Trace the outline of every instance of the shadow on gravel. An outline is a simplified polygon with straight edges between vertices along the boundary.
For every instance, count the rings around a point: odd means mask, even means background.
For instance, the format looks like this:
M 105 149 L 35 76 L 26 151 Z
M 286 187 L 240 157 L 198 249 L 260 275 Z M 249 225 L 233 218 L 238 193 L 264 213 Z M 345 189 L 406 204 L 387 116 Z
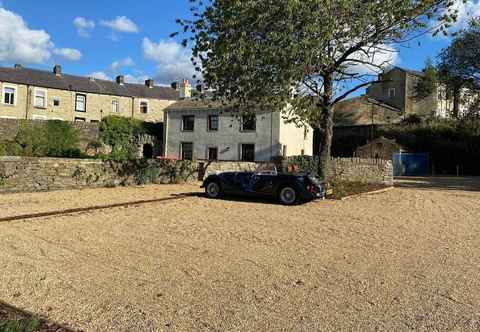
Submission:
M 23 332 L 32 332 L 36 331 L 43 332 L 81 332 L 79 331 L 73 330 L 60 324 L 49 321 L 31 313 L 20 309 L 1 301 L 0 302 L 0 331 Z
M 395 179 L 395 186 L 402 188 L 420 189 L 431 190 L 446 190 L 469 191 L 480 191 L 480 177 L 399 177 Z

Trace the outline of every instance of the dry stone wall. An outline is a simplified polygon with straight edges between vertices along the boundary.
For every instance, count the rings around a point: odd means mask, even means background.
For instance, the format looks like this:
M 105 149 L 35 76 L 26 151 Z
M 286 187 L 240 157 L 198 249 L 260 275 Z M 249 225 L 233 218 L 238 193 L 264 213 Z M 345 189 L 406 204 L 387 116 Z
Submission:
M 103 187 L 122 185 L 135 185 L 144 181 L 162 184 L 189 182 L 197 181 L 207 175 L 221 171 L 252 171 L 258 165 L 254 163 L 232 162 L 216 162 L 208 164 L 193 162 L 167 160 L 135 161 L 121 164 L 90 159 L 37 158 L 15 157 L 0 157 L 0 193 L 17 192 L 31 192 L 72 189 Z M 390 161 L 355 159 L 333 159 L 330 168 L 330 177 L 348 181 L 355 181 L 393 185 L 393 168 Z

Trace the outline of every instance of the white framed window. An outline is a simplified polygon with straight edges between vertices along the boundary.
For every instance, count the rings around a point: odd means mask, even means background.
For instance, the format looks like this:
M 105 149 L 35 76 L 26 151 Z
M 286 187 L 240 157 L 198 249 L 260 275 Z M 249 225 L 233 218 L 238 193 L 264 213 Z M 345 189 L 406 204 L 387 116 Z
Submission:
M 47 90 L 38 88 L 35 88 L 34 91 L 34 106 L 37 108 L 46 108 L 47 106 Z
M 17 88 L 16 86 L 8 85 L 4 85 L 3 87 L 2 100 L 4 104 L 9 105 L 16 105 L 17 93 Z
M 77 94 L 76 96 L 75 105 L 75 111 L 80 112 L 86 112 L 86 95 L 81 94 Z
M 117 99 L 113 99 L 115 100 L 112 100 L 112 112 L 114 113 L 118 113 L 119 111 L 119 101 Z
M 147 114 L 149 111 L 149 104 L 148 100 L 141 100 L 140 103 L 140 107 L 139 105 L 140 111 L 140 113 Z
M 396 96 L 396 92 L 395 88 L 389 88 L 388 90 L 388 94 L 389 98 L 394 98 Z

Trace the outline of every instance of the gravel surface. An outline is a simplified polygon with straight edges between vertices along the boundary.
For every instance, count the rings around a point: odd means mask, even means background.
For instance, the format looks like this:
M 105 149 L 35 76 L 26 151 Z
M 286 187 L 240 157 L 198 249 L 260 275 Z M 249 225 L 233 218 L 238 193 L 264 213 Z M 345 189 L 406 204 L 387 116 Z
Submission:
M 412 330 L 431 331 L 479 331 L 480 324 L 480 192 L 427 190 L 400 188 L 380 194 L 355 198 L 345 201 L 321 201 L 293 207 L 239 200 L 211 200 L 200 197 L 189 197 L 161 204 L 157 203 L 34 220 L 0 223 L 0 299 L 16 307 L 43 315 L 55 322 L 86 331 L 221 331 L 314 330 L 397 331 Z M 73 200 L 96 203 L 112 199 L 133 200 L 150 195 L 166 195 L 199 189 L 190 185 L 1 196 L 1 203 L 25 202 L 16 206 L 21 212 L 56 207 L 60 200 L 66 204 Z M 1 214 L 11 214 L 14 209 L 2 206 Z

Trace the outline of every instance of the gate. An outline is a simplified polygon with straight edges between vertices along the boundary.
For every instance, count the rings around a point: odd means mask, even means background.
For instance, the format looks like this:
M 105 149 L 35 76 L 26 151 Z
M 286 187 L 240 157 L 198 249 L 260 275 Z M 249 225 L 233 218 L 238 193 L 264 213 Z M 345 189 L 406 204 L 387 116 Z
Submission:
M 429 153 L 394 153 L 393 158 L 394 176 L 424 176 L 429 175 Z

